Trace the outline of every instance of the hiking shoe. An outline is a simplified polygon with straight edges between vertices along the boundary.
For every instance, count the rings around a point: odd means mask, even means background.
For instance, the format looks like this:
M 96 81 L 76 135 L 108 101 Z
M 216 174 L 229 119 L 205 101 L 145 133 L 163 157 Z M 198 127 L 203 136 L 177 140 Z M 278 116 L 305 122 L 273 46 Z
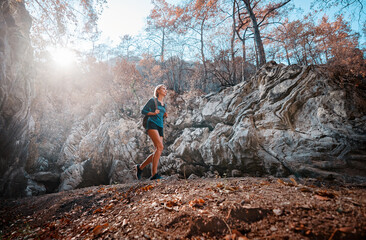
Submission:
M 155 175 L 150 178 L 150 180 L 154 180 L 163 179 L 162 175 L 161 177 L 159 173 L 156 173 Z
M 140 166 L 138 163 L 136 166 L 136 177 L 139 181 L 141 179 L 142 171 L 140 168 Z

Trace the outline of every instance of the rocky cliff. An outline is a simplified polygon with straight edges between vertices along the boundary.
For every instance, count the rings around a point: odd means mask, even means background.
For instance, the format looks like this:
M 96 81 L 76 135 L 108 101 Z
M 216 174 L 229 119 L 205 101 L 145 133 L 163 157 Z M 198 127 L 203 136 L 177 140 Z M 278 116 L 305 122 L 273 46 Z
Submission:
M 0 196 L 25 196 L 26 187 L 30 184 L 25 169 L 28 151 L 29 135 L 29 130 L 34 124 L 30 116 L 30 108 L 33 91 L 32 70 L 32 50 L 30 46 L 29 34 L 29 30 L 31 26 L 31 18 L 25 9 L 24 4 L 19 1 L 13 0 L 4 0 L 0 2 L 0 177 Z
M 263 175 L 334 178 L 344 181 L 366 181 L 366 102 L 365 91 L 347 84 L 340 86 L 339 82 L 328 78 L 320 67 L 312 66 L 287 66 L 270 62 L 261 68 L 251 80 L 222 91 L 204 96 L 190 96 L 170 94 L 167 100 L 170 115 L 167 121 L 165 147 L 160 166 L 162 173 L 167 175 L 178 174 L 187 177 L 192 174 L 209 177 L 216 175 L 234 176 Z M 96 107 L 91 114 L 80 123 L 75 124 L 61 151 L 61 155 L 57 163 L 62 170 L 59 190 L 67 190 L 90 185 L 133 181 L 134 165 L 143 161 L 152 148 L 151 144 L 140 124 L 141 119 L 131 118 L 112 111 L 101 115 Z M 143 172 L 149 177 L 149 169 Z
M 287 66 L 271 62 L 262 67 L 250 81 L 225 90 L 220 93 L 194 100 L 189 104 L 177 121 L 185 123 L 187 127 L 170 147 L 170 154 L 164 159 L 163 168 L 167 171 L 175 169 L 181 173 L 189 169 L 202 175 L 209 169 L 217 170 L 221 174 L 225 173 L 229 176 L 239 176 L 244 174 L 257 175 L 270 174 L 278 176 L 285 176 L 291 174 L 304 177 L 338 177 L 348 181 L 360 177 L 364 179 L 366 171 L 365 165 L 366 157 L 366 100 L 364 91 L 347 85 L 340 87 L 339 83 L 332 79 L 327 78 L 320 67 L 312 66 Z M 197 172 L 197 165 L 201 170 Z

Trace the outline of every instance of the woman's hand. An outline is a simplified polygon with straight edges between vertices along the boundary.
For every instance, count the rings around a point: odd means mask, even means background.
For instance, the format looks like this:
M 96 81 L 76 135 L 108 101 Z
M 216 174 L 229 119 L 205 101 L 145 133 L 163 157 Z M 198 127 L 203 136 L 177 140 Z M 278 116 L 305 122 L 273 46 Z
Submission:
M 154 113 L 156 113 L 153 115 L 156 115 L 160 113 L 160 110 L 156 109 Z
M 167 112 L 164 113 L 164 118 L 167 118 L 168 116 Z

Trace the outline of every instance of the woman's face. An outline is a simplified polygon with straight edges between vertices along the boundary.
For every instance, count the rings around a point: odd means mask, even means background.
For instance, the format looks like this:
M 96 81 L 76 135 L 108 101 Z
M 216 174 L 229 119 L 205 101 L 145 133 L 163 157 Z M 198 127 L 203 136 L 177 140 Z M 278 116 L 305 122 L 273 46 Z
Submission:
M 163 87 L 160 87 L 157 91 L 160 97 L 160 94 L 162 96 L 166 96 L 167 94 L 167 90 L 165 86 L 161 86 Z

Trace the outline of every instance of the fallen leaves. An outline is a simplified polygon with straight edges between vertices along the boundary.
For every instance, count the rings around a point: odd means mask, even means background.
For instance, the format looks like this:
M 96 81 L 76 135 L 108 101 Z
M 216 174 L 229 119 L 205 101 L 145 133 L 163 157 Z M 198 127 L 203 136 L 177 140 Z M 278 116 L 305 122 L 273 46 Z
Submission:
M 290 182 L 285 182 L 284 180 L 280 179 L 277 180 L 277 182 L 283 185 L 293 187 L 297 187 L 298 190 L 304 193 L 313 193 L 315 198 L 316 199 L 322 201 L 329 201 L 333 198 L 336 198 L 339 194 L 333 191 L 325 190 L 327 189 L 313 190 L 309 188 L 311 188 L 315 189 L 316 187 L 312 185 L 308 186 L 310 187 L 305 186 L 301 186 L 303 185 L 297 183 L 297 181 L 293 178 L 289 178 Z
M 299 224 L 297 225 L 293 225 L 292 227 L 295 232 L 299 232 L 302 233 L 302 234 L 307 236 L 311 234 L 312 231 L 310 231 L 312 230 L 304 226 L 306 225 L 303 224 Z
M 319 190 L 315 191 L 315 198 L 322 201 L 328 201 L 332 199 L 330 198 L 334 198 L 339 195 L 338 194 L 334 192 L 332 192 L 325 190 Z
M 298 189 L 302 192 L 311 192 L 313 191 L 306 187 L 302 187 Z
M 344 233 L 351 233 L 355 231 L 356 230 L 352 227 L 343 227 L 335 229 L 328 240 L 332 240 L 335 235 L 338 231 Z
M 172 199 L 174 200 L 169 200 L 166 202 L 164 204 L 165 209 L 169 210 L 173 210 L 177 211 L 179 210 L 179 206 L 182 204 L 180 200 L 178 199 Z
M 270 182 L 268 181 L 262 181 L 260 184 L 260 185 L 265 186 L 271 185 L 270 184 Z
M 298 184 L 294 178 L 290 178 L 290 180 L 289 178 L 290 182 L 286 182 L 281 179 L 278 179 L 277 182 L 283 185 L 288 186 L 297 186 Z
M 334 198 L 339 195 L 335 192 L 333 192 L 325 190 L 320 190 L 316 191 L 316 193 L 317 195 L 329 198 Z
M 146 191 L 144 192 L 149 191 L 155 188 L 154 187 L 153 185 L 148 185 L 140 188 L 141 191 Z
M 98 208 L 92 212 L 94 213 L 92 214 L 100 213 L 104 213 L 108 210 L 112 209 L 114 205 L 114 203 L 111 203 L 103 207 L 99 208 Z
M 200 198 L 201 199 L 195 199 L 189 202 L 189 206 L 192 208 L 202 208 L 204 206 L 205 202 L 204 200 Z
M 96 187 L 58 194 L 56 198 L 52 195 L 35 198 L 32 203 L 18 204 L 12 220 L 5 218 L 0 204 L 0 222 L 5 227 L 3 231 L 4 239 L 22 239 L 26 238 L 41 239 L 111 239 L 134 238 L 139 239 L 179 238 L 222 239 L 263 239 L 263 235 L 270 239 L 364 239 L 366 212 L 365 190 L 356 188 L 351 191 L 344 187 L 333 188 L 316 182 L 317 187 L 304 184 L 308 182 L 314 183 L 315 179 L 306 180 L 263 178 L 243 178 L 242 180 L 232 179 L 201 179 L 194 181 L 158 182 L 160 183 L 142 182 L 128 185 Z M 26 216 L 19 209 L 32 214 Z M 221 230 L 214 233 L 209 231 L 219 228 Z M 40 207 L 46 203 L 50 203 L 45 207 Z M 41 224 L 38 219 L 45 219 Z M 209 220 L 214 216 L 216 220 Z M 235 212 L 233 206 L 238 208 Z M 28 207 L 25 211 L 24 206 Z
M 235 230 L 232 230 L 232 232 L 224 237 L 225 240 L 248 240 L 248 238 L 246 237 L 241 233 L 237 230 L 233 229 Z
M 330 199 L 328 197 L 324 197 L 319 195 L 315 195 L 315 198 L 321 201 L 329 201 Z
M 230 193 L 235 192 L 239 190 L 239 187 L 237 186 L 227 185 L 222 183 L 218 183 L 215 187 L 211 188 L 208 188 L 211 190 L 215 192 L 228 193 Z
M 95 227 L 94 228 L 92 231 L 93 234 L 95 235 L 99 235 L 104 232 L 107 231 L 107 227 L 110 225 L 107 223 L 106 223 L 102 225 L 98 225 Z
M 177 200 L 172 200 L 174 201 L 169 201 L 165 203 L 165 206 L 170 208 L 178 205 L 177 202 Z

